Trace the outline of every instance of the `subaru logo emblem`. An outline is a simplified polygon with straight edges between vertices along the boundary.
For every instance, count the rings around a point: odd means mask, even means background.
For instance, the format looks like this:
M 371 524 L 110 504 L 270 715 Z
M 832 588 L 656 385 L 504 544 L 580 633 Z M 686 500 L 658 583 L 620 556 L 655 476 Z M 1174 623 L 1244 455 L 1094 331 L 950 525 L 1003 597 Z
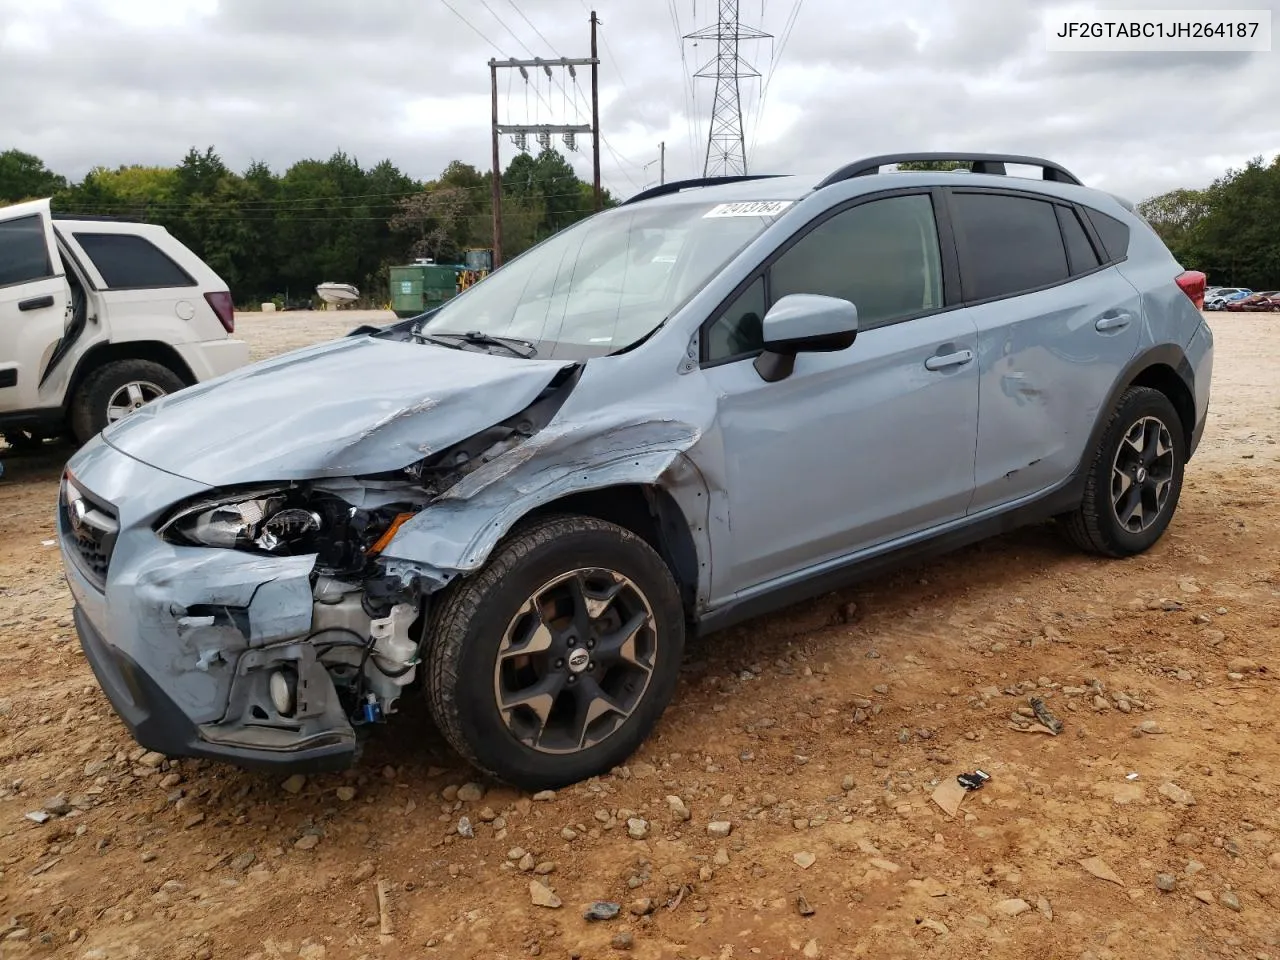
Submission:
M 590 660 L 590 656 L 587 650 L 583 648 L 577 648 L 572 651 L 568 659 L 568 665 L 571 672 L 575 674 L 580 673 L 587 668 Z

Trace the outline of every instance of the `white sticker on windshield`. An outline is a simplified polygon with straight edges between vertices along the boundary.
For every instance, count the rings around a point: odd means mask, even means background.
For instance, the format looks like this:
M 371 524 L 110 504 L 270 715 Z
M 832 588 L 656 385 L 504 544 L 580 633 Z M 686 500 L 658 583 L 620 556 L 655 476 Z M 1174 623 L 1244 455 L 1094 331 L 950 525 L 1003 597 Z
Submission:
M 704 215 L 704 218 L 739 217 L 770 217 L 778 215 L 795 202 L 791 200 L 766 200 L 725 203 L 717 205 Z

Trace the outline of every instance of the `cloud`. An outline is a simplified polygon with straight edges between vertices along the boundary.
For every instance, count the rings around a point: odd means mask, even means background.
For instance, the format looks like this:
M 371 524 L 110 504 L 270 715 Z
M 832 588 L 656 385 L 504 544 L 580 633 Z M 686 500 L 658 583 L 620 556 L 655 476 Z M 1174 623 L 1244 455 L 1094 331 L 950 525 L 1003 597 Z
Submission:
M 118 0 L 0 0 L 0 113 L 5 119 L 2 143 L 36 153 L 56 170 L 76 178 L 96 164 L 174 164 L 190 146 L 214 145 L 235 168 L 259 159 L 280 170 L 299 159 L 344 151 L 368 165 L 386 157 L 417 178 L 433 177 L 454 157 L 486 168 L 489 157 L 489 58 L 588 55 L 587 0 Z M 890 6 L 863 0 L 798 0 L 766 4 L 762 24 L 776 39 L 743 42 L 743 52 L 768 80 L 746 81 L 740 91 L 753 169 L 823 173 L 857 157 L 886 151 L 961 148 L 1040 154 L 1061 162 L 1089 182 L 1136 198 L 1211 181 L 1227 165 L 1280 151 L 1280 60 L 1272 54 L 1049 54 L 1043 37 L 1048 0 L 900 0 Z M 676 36 L 708 25 L 713 3 L 699 3 L 695 22 L 691 0 L 595 0 L 601 17 L 602 165 L 605 185 L 624 195 L 657 178 L 658 142 L 666 141 L 668 177 L 700 174 L 713 82 L 687 79 L 715 53 L 710 41 L 680 44 Z M 581 69 L 576 84 L 560 69 L 554 83 L 534 70 L 527 84 L 515 71 L 499 71 L 503 121 L 588 122 L 589 72 Z M 581 175 L 590 176 L 590 140 L 584 137 L 570 160 Z M 743 4 L 743 17 L 759 19 L 760 5 Z M 799 13 L 784 45 L 785 25 L 794 9 Z M 516 148 L 503 143 L 504 162 Z

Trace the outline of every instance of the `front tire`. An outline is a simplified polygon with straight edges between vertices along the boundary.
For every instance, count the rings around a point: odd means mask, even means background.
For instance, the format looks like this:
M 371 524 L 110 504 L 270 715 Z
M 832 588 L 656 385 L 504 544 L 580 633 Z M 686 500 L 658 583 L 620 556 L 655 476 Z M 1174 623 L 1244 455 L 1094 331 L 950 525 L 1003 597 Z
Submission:
M 429 705 L 438 726 L 451 745 L 474 766 L 525 790 L 555 788 L 601 774 L 624 762 L 650 733 L 674 692 L 685 636 L 685 621 L 679 591 L 665 563 L 647 543 L 626 529 L 589 517 L 562 516 L 538 520 L 510 535 L 480 572 L 454 585 L 438 603 L 430 627 L 426 680 Z
M 1062 518 L 1069 538 L 1083 550 L 1115 558 L 1131 556 L 1145 551 L 1160 539 L 1171 521 L 1179 501 L 1188 444 L 1178 413 L 1167 396 L 1151 387 L 1130 387 L 1120 399 L 1108 423 L 1087 474 L 1084 494 L 1080 508 Z
M 169 368 L 153 361 L 138 359 L 112 361 L 93 371 L 79 387 L 71 404 L 70 425 L 78 443 L 83 444 L 116 420 L 122 419 L 151 401 L 183 389 L 186 385 L 180 377 Z

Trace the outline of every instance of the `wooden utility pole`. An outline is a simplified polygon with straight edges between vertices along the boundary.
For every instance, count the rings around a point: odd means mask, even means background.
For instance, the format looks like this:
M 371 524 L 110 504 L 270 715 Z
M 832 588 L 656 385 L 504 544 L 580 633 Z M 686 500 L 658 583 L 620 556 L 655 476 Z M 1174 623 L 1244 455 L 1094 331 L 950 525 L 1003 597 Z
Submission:
M 590 41 L 593 153 L 593 174 L 594 208 L 597 213 L 602 209 L 600 158 L 600 136 L 598 86 L 598 68 L 599 64 L 597 44 L 597 26 L 599 22 L 596 13 L 593 9 L 590 13 Z
M 593 182 L 595 211 L 602 209 L 598 89 L 597 16 L 593 10 L 590 15 L 591 31 L 591 56 L 587 58 L 548 58 L 489 60 L 491 77 L 492 193 L 491 199 L 493 222 L 493 268 L 497 270 L 503 259 L 502 190 L 500 151 L 500 136 L 512 134 L 521 150 L 525 149 L 527 136 L 532 133 L 546 149 L 552 134 L 562 135 L 570 150 L 576 150 L 576 136 L 588 133 L 593 134 Z M 501 125 L 499 116 L 497 74 L 499 68 L 518 69 L 527 84 L 530 68 L 544 72 L 549 79 L 553 77 L 552 67 L 567 69 L 571 78 L 576 78 L 575 67 L 590 65 L 591 69 L 592 124 L 588 125 L 546 124 Z
M 660 142 L 660 156 L 659 160 L 660 170 L 659 184 L 661 185 L 665 183 L 665 141 Z
M 491 58 L 489 62 L 491 73 L 492 139 L 492 172 L 491 193 L 493 246 L 492 269 L 496 270 L 501 265 L 503 241 L 502 234 L 502 215 L 501 204 L 502 192 L 499 145 L 499 129 L 497 71 L 497 61 Z

